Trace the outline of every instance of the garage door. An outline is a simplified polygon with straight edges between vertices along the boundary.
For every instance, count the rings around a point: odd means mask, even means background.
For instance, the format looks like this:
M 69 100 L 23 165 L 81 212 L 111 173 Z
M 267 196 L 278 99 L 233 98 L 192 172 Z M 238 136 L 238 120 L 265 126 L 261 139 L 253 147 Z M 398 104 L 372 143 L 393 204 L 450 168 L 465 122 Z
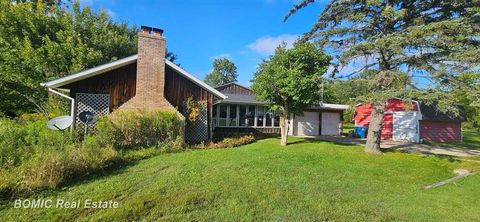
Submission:
M 395 141 L 399 141 L 418 142 L 418 127 L 417 112 L 394 112 L 393 117 L 393 140 Z
M 297 135 L 300 136 L 315 136 L 319 135 L 319 113 L 317 112 L 304 112 L 304 116 L 297 116 L 295 117 L 297 124 Z
M 321 133 L 323 135 L 339 135 L 340 133 L 339 131 L 340 115 L 339 113 L 335 113 L 323 112 L 322 115 L 322 124 Z

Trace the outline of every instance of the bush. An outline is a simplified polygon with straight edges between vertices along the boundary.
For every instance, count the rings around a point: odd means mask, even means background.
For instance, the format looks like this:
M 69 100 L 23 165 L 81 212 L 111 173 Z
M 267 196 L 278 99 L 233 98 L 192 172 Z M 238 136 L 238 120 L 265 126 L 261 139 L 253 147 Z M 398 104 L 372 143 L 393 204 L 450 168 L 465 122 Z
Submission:
M 96 135 L 101 145 L 105 145 L 112 144 L 115 148 L 124 149 L 136 149 L 142 147 L 149 147 L 154 146 L 159 147 L 163 147 L 167 144 L 176 143 L 180 143 L 183 139 L 184 125 L 183 121 L 179 118 L 175 112 L 162 110 L 152 111 L 140 110 L 142 111 L 121 111 L 100 120 L 97 124 Z M 176 144 L 176 146 L 183 146 L 183 144 Z
M 215 143 L 211 143 L 206 145 L 202 144 L 192 147 L 194 149 L 200 149 L 219 148 L 231 148 L 236 147 L 254 142 L 256 140 L 254 136 L 252 135 L 249 135 L 240 137 L 225 138 L 219 142 Z

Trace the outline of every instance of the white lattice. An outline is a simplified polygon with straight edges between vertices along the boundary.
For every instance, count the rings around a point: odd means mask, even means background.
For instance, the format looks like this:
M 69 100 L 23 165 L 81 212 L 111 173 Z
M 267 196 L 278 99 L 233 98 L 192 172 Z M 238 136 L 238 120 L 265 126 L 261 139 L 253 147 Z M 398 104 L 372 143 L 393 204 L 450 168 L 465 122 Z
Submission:
M 208 121 L 208 116 L 207 107 L 204 107 L 201 112 L 201 113 L 196 121 L 192 122 L 187 120 L 186 126 L 185 129 L 185 141 L 188 143 L 196 143 L 208 140 L 209 139 L 208 132 L 209 134 Z
M 79 114 L 85 111 L 90 111 L 96 116 L 109 114 L 109 94 L 97 94 L 81 93 L 77 93 L 75 101 L 75 120 L 77 128 L 83 129 L 85 124 L 79 120 Z M 96 124 L 91 124 L 88 128 L 94 128 Z

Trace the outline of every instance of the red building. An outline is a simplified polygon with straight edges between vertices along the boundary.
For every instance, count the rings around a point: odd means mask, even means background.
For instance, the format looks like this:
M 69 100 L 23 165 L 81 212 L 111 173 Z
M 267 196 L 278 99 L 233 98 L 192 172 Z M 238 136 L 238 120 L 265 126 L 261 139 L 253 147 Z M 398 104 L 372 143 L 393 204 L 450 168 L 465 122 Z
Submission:
M 383 140 L 407 141 L 416 142 L 423 140 L 439 142 L 462 142 L 462 137 L 461 122 L 466 120 L 464 109 L 460 106 L 460 115 L 456 116 L 438 111 L 435 105 L 427 105 L 414 101 L 410 104 L 405 104 L 401 99 L 391 99 L 387 102 L 383 120 L 383 124 L 381 134 Z M 356 105 L 354 120 L 356 126 L 368 126 L 370 122 L 370 117 L 372 104 Z

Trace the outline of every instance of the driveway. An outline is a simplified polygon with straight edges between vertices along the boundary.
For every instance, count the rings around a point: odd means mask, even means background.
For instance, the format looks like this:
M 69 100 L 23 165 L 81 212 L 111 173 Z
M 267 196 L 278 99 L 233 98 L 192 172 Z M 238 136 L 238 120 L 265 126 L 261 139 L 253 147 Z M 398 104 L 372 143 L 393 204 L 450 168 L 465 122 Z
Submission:
M 418 153 L 438 155 L 443 155 L 459 157 L 469 157 L 480 156 L 480 150 L 474 150 L 459 148 L 454 148 L 438 146 L 424 144 L 410 143 L 394 141 L 382 141 L 381 148 L 384 150 L 397 150 L 403 152 L 414 153 Z M 353 145 L 363 145 L 366 143 L 366 139 L 345 137 L 343 136 L 318 136 L 313 138 L 321 140 L 330 141 L 335 143 Z

